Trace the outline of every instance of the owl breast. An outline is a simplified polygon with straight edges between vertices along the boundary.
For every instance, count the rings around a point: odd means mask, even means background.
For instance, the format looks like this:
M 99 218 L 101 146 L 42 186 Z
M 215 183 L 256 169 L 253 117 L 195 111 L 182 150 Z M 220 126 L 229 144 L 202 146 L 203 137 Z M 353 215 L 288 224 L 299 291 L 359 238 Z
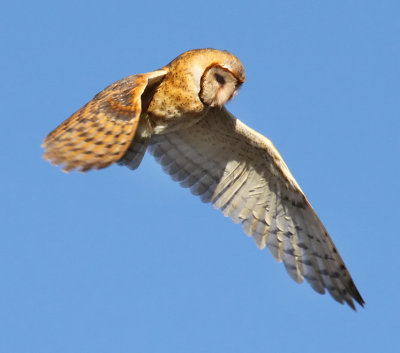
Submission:
M 187 128 L 193 125 L 205 116 L 208 110 L 200 100 L 198 95 L 199 89 L 192 81 L 189 76 L 180 76 L 179 79 L 175 76 L 167 76 L 155 92 L 147 110 L 146 117 L 152 127 L 153 133 L 157 134 L 161 134 Z

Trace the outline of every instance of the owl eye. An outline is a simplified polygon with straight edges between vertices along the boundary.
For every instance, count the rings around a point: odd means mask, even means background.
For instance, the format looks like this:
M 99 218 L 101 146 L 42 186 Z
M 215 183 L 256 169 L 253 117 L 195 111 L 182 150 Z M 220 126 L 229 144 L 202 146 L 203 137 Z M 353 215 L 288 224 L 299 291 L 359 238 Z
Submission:
M 216 80 L 219 84 L 224 85 L 226 81 L 225 80 L 223 76 L 219 74 L 218 75 L 216 72 L 215 77 Z

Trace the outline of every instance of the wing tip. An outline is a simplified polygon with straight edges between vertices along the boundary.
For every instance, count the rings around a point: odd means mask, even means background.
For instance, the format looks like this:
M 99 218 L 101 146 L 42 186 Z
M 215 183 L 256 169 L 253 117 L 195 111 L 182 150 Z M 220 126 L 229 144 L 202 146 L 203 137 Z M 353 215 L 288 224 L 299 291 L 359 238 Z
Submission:
M 349 286 L 347 290 L 344 290 L 341 294 L 339 298 L 336 298 L 330 293 L 334 299 L 342 304 L 346 303 L 349 307 L 355 311 L 357 311 L 356 305 L 355 305 L 354 301 L 360 305 L 363 309 L 365 306 L 365 302 L 352 280 L 350 280 Z
M 365 308 L 366 303 L 365 302 L 358 290 L 355 286 L 354 283 L 352 283 L 354 287 L 350 293 L 352 298 L 363 308 Z M 351 301 L 353 305 L 352 306 L 350 305 L 353 309 L 354 310 L 356 311 L 353 301 Z

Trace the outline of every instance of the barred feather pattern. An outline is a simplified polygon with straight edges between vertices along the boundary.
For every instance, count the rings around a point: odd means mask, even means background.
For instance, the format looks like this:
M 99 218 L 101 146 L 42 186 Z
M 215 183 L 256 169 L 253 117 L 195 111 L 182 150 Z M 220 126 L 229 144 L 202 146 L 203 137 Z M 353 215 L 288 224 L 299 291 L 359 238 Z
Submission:
M 206 118 L 190 128 L 162 135 L 153 135 L 150 141 L 149 149 L 166 173 L 205 202 L 211 202 L 215 208 L 220 209 L 226 217 L 230 217 L 236 223 L 241 223 L 246 234 L 252 236 L 260 249 L 267 247 L 274 258 L 283 263 L 291 278 L 300 284 L 304 277 L 314 290 L 322 294 L 327 290 L 340 304 L 345 302 L 355 310 L 354 299 L 362 306 L 364 303 L 344 263 L 326 230 L 306 198 L 284 162 L 270 141 L 233 117 L 225 108 L 215 108 L 210 110 Z
M 129 76 L 114 83 L 106 88 L 49 134 L 44 141 L 42 146 L 45 150 L 43 157 L 56 165 L 62 165 L 64 171 L 70 171 L 76 169 L 83 172 L 92 169 L 99 169 L 104 168 L 119 160 L 130 147 L 139 124 L 143 102 L 147 104 L 152 93 L 153 86 L 161 80 L 166 73 L 165 69 L 149 73 Z

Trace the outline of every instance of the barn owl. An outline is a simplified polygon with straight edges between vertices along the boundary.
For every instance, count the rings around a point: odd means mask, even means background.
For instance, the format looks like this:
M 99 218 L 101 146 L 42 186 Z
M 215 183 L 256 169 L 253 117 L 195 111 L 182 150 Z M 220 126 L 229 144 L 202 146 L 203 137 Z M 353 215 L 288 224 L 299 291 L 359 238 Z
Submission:
M 226 51 L 211 49 L 198 49 L 185 52 L 161 69 L 147 73 L 129 76 L 111 84 L 49 134 L 44 141 L 44 158 L 56 165 L 63 165 L 63 171 L 101 169 L 115 162 L 134 170 L 139 166 L 146 150 L 151 152 L 167 174 L 205 202 L 209 202 L 235 223 L 241 223 L 246 234 L 252 236 L 260 249 L 267 247 L 275 259 L 283 263 L 290 276 L 299 284 L 305 279 L 319 293 L 324 294 L 326 289 L 336 301 L 347 304 L 355 310 L 354 300 L 363 306 L 364 302 L 331 238 L 280 155 L 269 139 L 256 132 L 234 117 L 224 106 L 236 93 L 245 80 L 244 67 L 237 57 Z

